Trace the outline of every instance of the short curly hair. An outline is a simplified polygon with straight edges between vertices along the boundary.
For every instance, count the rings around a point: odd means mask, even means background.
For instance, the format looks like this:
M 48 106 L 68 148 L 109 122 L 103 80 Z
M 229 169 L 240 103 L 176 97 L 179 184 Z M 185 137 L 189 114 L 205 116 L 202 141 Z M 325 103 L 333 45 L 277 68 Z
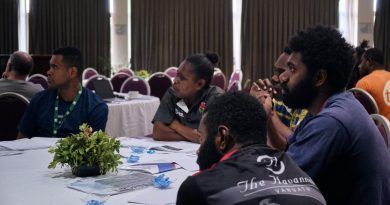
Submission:
M 352 46 L 346 42 L 339 31 L 334 28 L 327 26 L 318 26 L 310 28 L 303 31 L 299 31 L 296 36 L 292 37 L 289 42 L 289 46 L 292 52 L 296 52 L 302 55 L 302 61 L 306 66 L 309 72 L 314 74 L 317 70 L 322 69 L 326 70 L 327 74 L 327 81 L 331 88 L 331 94 L 339 91 L 345 88 L 347 84 L 355 62 L 353 55 L 354 51 Z
M 266 144 L 266 130 L 267 118 L 262 104 L 255 98 L 243 92 L 240 91 L 236 92 L 230 92 L 217 97 L 207 106 L 206 115 L 204 119 L 204 123 L 209 137 L 215 137 L 217 133 L 218 125 L 224 125 L 228 127 L 233 138 L 238 144 L 245 145 L 258 143 L 259 144 Z

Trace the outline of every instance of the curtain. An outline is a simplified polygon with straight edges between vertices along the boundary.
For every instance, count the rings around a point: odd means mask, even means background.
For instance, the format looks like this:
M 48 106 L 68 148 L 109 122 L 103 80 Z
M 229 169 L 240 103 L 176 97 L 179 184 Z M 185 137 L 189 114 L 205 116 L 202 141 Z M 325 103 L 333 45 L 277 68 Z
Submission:
M 0 54 L 9 54 L 17 50 L 18 50 L 18 18 L 19 4 L 19 0 L 0 0 L 0 29 L 1 27 L 0 36 Z
M 211 51 L 218 53 L 220 57 L 220 63 L 215 67 L 219 67 L 227 74 L 232 71 L 233 65 L 232 9 L 232 0 L 131 0 L 131 7 L 131 63 L 132 69 L 137 70 L 143 68 L 152 72 L 161 71 L 170 66 L 178 66 L 189 54 Z
M 30 0 L 29 31 L 29 45 L 30 53 L 35 54 L 51 54 L 54 49 L 65 46 L 74 46 L 79 48 L 83 54 L 84 62 L 84 67 L 92 67 L 98 70 L 99 73 L 109 76 L 111 67 L 110 62 L 110 25 L 109 0 Z
M 374 28 L 374 46 L 379 49 L 383 51 L 385 59 L 385 65 L 388 70 L 390 67 L 390 1 L 388 0 L 377 0 L 376 9 Z
M 340 5 L 339 3 L 340 8 L 339 19 L 339 26 L 340 30 L 347 41 L 351 44 L 355 46 L 357 45 L 357 37 L 356 35 L 358 16 L 358 0 L 340 0 Z
M 273 66 L 274 62 L 287 44 L 290 37 L 295 34 L 297 30 L 303 29 L 309 26 L 314 26 L 320 24 L 337 26 L 338 22 L 338 0 L 247 0 L 243 0 L 242 11 L 241 41 L 242 45 L 242 50 L 241 54 L 242 58 L 241 67 L 244 75 L 243 79 L 244 83 L 247 79 L 254 80 L 260 78 L 271 77 L 273 70 Z

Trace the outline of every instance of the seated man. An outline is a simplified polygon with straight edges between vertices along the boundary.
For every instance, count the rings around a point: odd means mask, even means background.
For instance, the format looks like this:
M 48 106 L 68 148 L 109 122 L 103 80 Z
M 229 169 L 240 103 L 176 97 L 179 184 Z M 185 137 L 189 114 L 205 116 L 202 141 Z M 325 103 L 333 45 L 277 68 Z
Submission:
M 189 57 L 180 64 L 177 75 L 174 80 L 173 86 L 167 90 L 155 115 L 153 121 L 154 125 L 153 130 L 153 138 L 156 140 L 178 141 L 185 140 L 195 142 L 200 142 L 196 133 L 202 113 L 206 107 L 216 95 L 225 92 L 221 89 L 210 85 L 213 76 L 214 68 L 213 64 L 218 63 L 218 56 L 212 52 L 208 54 L 196 54 Z
M 49 89 L 41 92 L 35 95 L 31 102 L 18 126 L 18 138 L 38 136 L 45 137 L 65 137 L 79 132 L 79 127 L 82 123 L 86 123 L 91 126 L 93 130 L 105 130 L 108 112 L 108 108 L 101 98 L 97 96 L 88 89 L 82 87 L 81 83 L 81 75 L 83 71 L 82 53 L 76 48 L 72 47 L 65 47 L 54 50 L 50 63 L 50 68 L 47 73 L 48 79 Z
M 279 75 L 288 67 L 287 62 L 288 58 L 291 53 L 290 48 L 286 47 L 274 64 L 275 68 L 274 74 L 271 79 L 272 80 L 266 79 L 259 79 L 257 83 L 254 83 L 250 91 L 252 95 L 256 95 L 257 90 L 259 90 L 258 84 L 260 85 L 265 84 L 269 87 L 273 87 L 273 92 L 269 93 L 272 95 L 273 99 L 272 98 L 273 103 L 274 111 L 276 115 L 270 120 L 275 121 L 279 121 L 280 119 L 279 127 L 285 125 L 287 129 L 285 130 L 288 132 L 295 130 L 296 126 L 303 120 L 307 113 L 307 109 L 292 109 L 285 105 L 282 100 L 281 87 L 279 79 Z
M 3 79 L 0 79 L 0 93 L 10 92 L 14 92 L 22 95 L 30 100 L 36 93 L 43 90 L 42 85 L 36 84 L 26 81 L 27 76 L 31 73 L 33 66 L 33 60 L 31 56 L 27 53 L 20 51 L 16 51 L 11 55 L 9 59 L 4 73 L 3 74 Z
M 372 95 L 378 105 L 379 113 L 385 117 L 390 120 L 390 72 L 385 69 L 384 62 L 384 57 L 383 52 L 376 48 L 369 49 L 362 55 L 361 62 L 359 65 L 359 73 L 364 77 L 359 80 L 356 85 L 357 88 L 360 88 L 365 90 Z
M 267 147 L 266 143 L 267 115 L 261 104 L 254 98 L 242 92 L 233 92 L 217 97 L 208 107 L 201 121 L 198 131 L 201 143 L 197 161 L 201 171 L 187 178 L 180 187 L 177 198 L 177 205 L 195 205 L 218 204 L 224 205 L 237 204 L 243 205 L 250 204 L 258 205 L 265 204 L 284 204 L 299 205 L 326 204 L 325 200 L 311 178 L 299 168 L 287 154 Z M 271 107 L 270 101 L 263 106 Z
M 291 108 L 307 108 L 310 114 L 298 126 L 292 135 L 288 136 L 281 132 L 277 125 L 270 123 L 268 131 L 269 141 L 273 146 L 283 150 L 310 176 L 320 189 L 328 204 L 343 204 L 348 205 L 365 204 L 375 205 L 390 204 L 390 156 L 379 130 L 363 107 L 350 92 L 345 91 L 354 63 L 353 52 L 352 48 L 337 30 L 329 27 L 317 26 L 300 32 L 289 41 L 289 46 L 292 52 L 288 61 L 288 68 L 281 73 L 279 77 L 282 84 L 283 102 Z M 269 88 L 264 90 L 269 92 Z

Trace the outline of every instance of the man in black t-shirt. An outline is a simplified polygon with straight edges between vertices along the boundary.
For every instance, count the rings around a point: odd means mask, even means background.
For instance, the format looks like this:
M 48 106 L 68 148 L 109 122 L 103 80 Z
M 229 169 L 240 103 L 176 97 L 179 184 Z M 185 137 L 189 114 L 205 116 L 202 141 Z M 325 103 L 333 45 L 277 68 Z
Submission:
M 287 204 L 292 205 L 321 205 L 326 204 L 325 200 L 317 187 L 310 177 L 299 168 L 287 154 L 267 147 L 266 142 L 266 114 L 263 107 L 255 98 L 241 92 L 233 92 L 217 97 L 208 107 L 199 125 L 198 132 L 201 144 L 197 161 L 201 171 L 187 178 L 180 187 L 177 198 L 177 205 L 201 205 L 205 204 L 224 205 L 234 204 L 239 205 L 264 205 L 268 204 L 277 205 Z M 264 94 L 263 98 L 271 97 Z M 263 106 L 271 106 L 269 103 Z

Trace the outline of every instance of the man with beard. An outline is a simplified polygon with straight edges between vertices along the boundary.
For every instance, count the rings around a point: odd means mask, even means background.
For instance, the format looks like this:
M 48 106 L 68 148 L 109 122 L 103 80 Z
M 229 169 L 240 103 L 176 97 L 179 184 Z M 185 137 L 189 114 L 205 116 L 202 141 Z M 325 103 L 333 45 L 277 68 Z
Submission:
M 323 197 L 310 177 L 299 168 L 289 156 L 282 152 L 266 147 L 266 113 L 261 104 L 253 97 L 241 92 L 231 92 L 218 97 L 209 106 L 200 123 L 198 132 L 201 143 L 197 161 L 201 171 L 187 178 L 180 187 L 177 198 L 177 205 L 203 205 L 207 204 L 222 205 L 239 204 L 243 205 L 276 204 L 305 205 L 318 204 L 326 204 Z M 271 107 L 270 102 L 263 106 Z M 269 98 L 266 94 L 263 98 Z
M 259 79 L 258 82 L 253 85 L 250 91 L 251 95 L 257 96 L 258 89 L 257 84 L 261 85 L 265 84 L 269 87 L 273 87 L 273 100 L 272 98 L 273 105 L 273 109 L 275 113 L 271 119 L 274 123 L 278 124 L 278 127 L 285 127 L 286 132 L 292 133 L 293 130 L 295 130 L 296 126 L 303 120 L 307 113 L 307 109 L 292 109 L 285 105 L 282 100 L 280 80 L 279 81 L 279 76 L 283 71 L 287 69 L 287 62 L 288 58 L 291 53 L 290 49 L 287 46 L 275 62 L 274 65 L 275 69 L 274 74 L 271 78 L 271 80 L 267 79 Z
M 50 61 L 50 68 L 47 72 L 49 88 L 35 95 L 31 101 L 18 126 L 18 138 L 39 136 L 42 137 L 65 137 L 71 134 L 79 133 L 79 126 L 85 122 L 94 130 L 104 130 L 107 122 L 108 108 L 101 98 L 94 94 L 88 89 L 82 87 L 81 82 L 81 77 L 83 70 L 82 54 L 77 48 L 71 47 L 63 47 L 54 51 Z
M 382 51 L 376 48 L 369 49 L 362 55 L 361 62 L 359 65 L 359 71 L 361 76 L 365 76 L 357 82 L 356 87 L 360 88 L 365 90 L 372 95 L 375 100 L 377 104 L 379 109 L 379 113 L 385 117 L 390 120 L 390 72 L 385 69 L 384 62 L 384 57 Z
M 365 109 L 354 97 L 351 92 L 346 92 L 345 88 L 354 63 L 352 48 L 337 30 L 329 27 L 318 26 L 300 32 L 290 40 L 289 46 L 292 51 L 288 61 L 288 68 L 279 76 L 282 83 L 283 102 L 291 108 L 307 108 L 310 114 L 300 124 L 291 137 L 283 135 L 273 123 L 269 124 L 269 138 L 273 146 L 286 151 L 297 163 L 311 177 L 321 190 L 328 204 L 368 204 L 373 205 L 390 204 L 390 156 L 380 133 Z
M 161 103 L 153 119 L 153 137 L 155 140 L 174 141 L 190 141 L 199 143 L 199 139 L 195 129 L 197 129 L 203 112 L 216 95 L 223 93 L 224 91 L 218 87 L 212 86 L 210 84 L 213 76 L 214 68 L 214 64 L 218 62 L 218 55 L 214 53 L 200 53 L 189 56 L 179 66 L 177 75 L 174 80 L 173 86 L 166 92 L 161 101 Z

